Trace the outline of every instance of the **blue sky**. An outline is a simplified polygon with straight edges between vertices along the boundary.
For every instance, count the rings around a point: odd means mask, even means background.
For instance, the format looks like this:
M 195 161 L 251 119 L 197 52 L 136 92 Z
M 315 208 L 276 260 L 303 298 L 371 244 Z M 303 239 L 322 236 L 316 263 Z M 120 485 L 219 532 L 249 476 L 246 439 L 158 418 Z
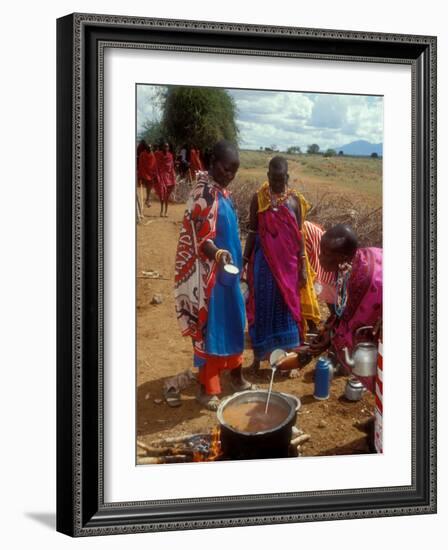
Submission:
M 365 96 L 296 92 L 245 90 L 228 89 L 235 101 L 237 108 L 237 124 L 240 130 L 240 147 L 254 149 L 276 145 L 281 151 L 292 145 L 300 146 L 304 152 L 309 144 L 317 143 L 321 149 L 334 148 L 362 139 L 374 143 L 381 143 L 383 139 L 383 98 L 376 96 Z M 155 94 L 159 86 L 139 85 L 137 89 L 137 132 L 141 129 L 143 122 L 160 119 L 161 113 L 155 99 Z

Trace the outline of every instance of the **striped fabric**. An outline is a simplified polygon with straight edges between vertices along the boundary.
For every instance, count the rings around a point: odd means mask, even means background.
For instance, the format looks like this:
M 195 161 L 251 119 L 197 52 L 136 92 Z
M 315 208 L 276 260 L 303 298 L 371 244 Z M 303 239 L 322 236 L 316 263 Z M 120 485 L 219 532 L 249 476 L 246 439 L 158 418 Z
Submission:
M 382 437 L 382 427 L 383 405 L 383 355 L 382 342 L 380 341 L 378 345 L 378 354 L 377 371 L 375 385 L 375 418 L 374 437 L 376 450 L 379 454 L 383 452 Z
M 326 271 L 323 269 L 319 261 L 320 247 L 320 242 L 324 231 L 320 226 L 315 223 L 305 220 L 304 222 L 306 251 L 312 267 L 317 275 L 317 281 L 324 284 L 335 284 L 335 277 L 334 273 Z

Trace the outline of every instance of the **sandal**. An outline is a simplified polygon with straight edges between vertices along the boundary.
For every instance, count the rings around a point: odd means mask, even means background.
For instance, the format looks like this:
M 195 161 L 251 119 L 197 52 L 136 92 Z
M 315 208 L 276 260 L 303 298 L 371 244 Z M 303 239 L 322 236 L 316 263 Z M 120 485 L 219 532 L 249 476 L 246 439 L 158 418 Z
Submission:
M 251 383 L 243 377 L 242 371 L 242 367 L 237 367 L 239 368 L 233 369 L 230 373 L 230 384 L 233 391 L 238 392 L 250 390 L 257 390 L 258 388 L 256 385 Z
M 208 410 L 215 412 L 216 412 L 220 404 L 220 402 L 219 398 L 215 395 L 209 395 L 204 393 L 200 393 L 196 396 L 196 400 Z
M 181 404 L 180 393 L 178 389 L 173 386 L 164 389 L 163 395 L 166 402 L 170 407 L 179 407 Z

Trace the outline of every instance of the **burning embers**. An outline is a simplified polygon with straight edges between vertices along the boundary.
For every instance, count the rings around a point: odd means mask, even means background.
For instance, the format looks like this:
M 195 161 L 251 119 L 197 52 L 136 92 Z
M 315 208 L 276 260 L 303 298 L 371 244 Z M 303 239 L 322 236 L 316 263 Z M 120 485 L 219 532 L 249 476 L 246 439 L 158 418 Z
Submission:
M 169 437 L 157 440 L 148 445 L 137 440 L 139 451 L 138 464 L 165 464 L 218 461 L 227 460 L 240 460 L 262 458 L 266 452 L 253 454 L 245 452 L 238 442 L 227 441 L 227 453 L 223 449 L 221 443 L 222 432 L 218 426 L 209 433 L 190 434 L 177 437 Z M 287 447 L 284 457 L 297 457 L 301 456 L 302 445 L 309 440 L 310 436 L 294 426 Z M 269 454 L 275 454 L 275 450 L 271 450 Z M 233 447 L 228 447 L 230 442 Z M 233 448 L 234 444 L 238 448 Z
M 192 434 L 176 437 L 169 437 L 155 441 L 149 446 L 137 440 L 137 445 L 140 450 L 146 454 L 138 457 L 138 464 L 152 464 L 202 462 L 214 461 L 219 459 L 222 454 L 221 450 L 220 433 L 219 427 L 214 427 L 211 433 Z
M 193 454 L 193 461 L 197 462 L 210 461 L 214 461 L 218 459 L 222 454 L 221 448 L 220 433 L 220 427 L 214 427 L 210 435 L 208 435 L 205 439 L 201 436 L 197 436 L 200 438 L 198 443 L 196 446 L 196 450 Z

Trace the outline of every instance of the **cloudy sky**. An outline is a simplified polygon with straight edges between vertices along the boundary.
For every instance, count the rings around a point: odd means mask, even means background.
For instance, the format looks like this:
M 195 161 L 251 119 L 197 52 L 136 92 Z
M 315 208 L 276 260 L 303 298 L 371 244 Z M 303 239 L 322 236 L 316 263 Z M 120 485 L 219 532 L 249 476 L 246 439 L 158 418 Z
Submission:
M 237 108 L 237 122 L 240 132 L 240 144 L 242 148 L 257 149 L 261 147 L 269 147 L 275 144 L 281 151 L 292 145 L 301 147 L 303 152 L 312 143 L 317 143 L 321 149 L 336 148 L 357 140 L 366 140 L 374 144 L 383 142 L 383 97 L 293 92 L 245 90 L 228 89 L 235 101 Z M 140 131 L 144 122 L 160 119 L 161 113 L 155 100 L 158 86 L 141 85 L 137 86 L 137 131 Z

